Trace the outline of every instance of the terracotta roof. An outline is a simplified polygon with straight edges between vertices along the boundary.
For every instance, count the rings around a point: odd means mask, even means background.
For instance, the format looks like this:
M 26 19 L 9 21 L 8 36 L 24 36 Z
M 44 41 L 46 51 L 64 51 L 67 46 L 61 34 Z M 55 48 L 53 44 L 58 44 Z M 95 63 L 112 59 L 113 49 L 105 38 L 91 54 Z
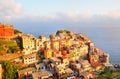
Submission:
M 99 66 L 101 66 L 101 63 L 97 62 L 92 62 L 91 64 L 96 67 Z

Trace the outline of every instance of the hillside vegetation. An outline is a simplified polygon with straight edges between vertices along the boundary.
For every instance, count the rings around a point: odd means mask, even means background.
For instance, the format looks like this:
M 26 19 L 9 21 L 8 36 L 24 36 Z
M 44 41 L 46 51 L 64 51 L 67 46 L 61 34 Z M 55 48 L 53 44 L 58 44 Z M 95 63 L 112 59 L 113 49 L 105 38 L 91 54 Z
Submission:
M 14 30 L 14 34 L 17 34 L 22 33 L 20 30 L 16 29 Z
M 15 40 L 0 40 L 0 55 L 4 55 L 10 53 L 8 54 L 13 53 L 14 53 L 18 51 L 20 51 L 20 49 Z
M 113 70 L 109 68 L 105 68 L 104 71 L 103 71 L 99 74 L 97 78 L 94 79 L 120 79 L 120 70 Z

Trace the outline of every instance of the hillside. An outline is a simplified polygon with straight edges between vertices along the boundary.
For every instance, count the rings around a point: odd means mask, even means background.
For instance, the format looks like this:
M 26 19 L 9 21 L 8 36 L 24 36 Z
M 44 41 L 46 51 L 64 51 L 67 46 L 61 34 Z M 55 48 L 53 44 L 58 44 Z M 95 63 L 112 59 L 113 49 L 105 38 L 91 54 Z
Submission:
M 0 40 L 0 55 L 4 55 L 9 53 L 10 54 L 14 53 L 18 51 L 20 51 L 20 49 L 18 45 L 15 40 Z

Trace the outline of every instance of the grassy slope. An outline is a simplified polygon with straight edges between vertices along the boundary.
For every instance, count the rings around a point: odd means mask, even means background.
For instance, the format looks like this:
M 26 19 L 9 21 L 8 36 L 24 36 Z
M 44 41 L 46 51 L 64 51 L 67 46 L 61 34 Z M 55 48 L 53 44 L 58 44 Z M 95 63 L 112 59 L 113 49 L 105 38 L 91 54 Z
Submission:
M 10 41 L 6 40 L 0 40 L 0 60 L 6 60 L 13 59 L 22 55 L 22 53 L 18 53 L 18 52 L 22 52 L 21 51 L 15 40 L 8 40 Z

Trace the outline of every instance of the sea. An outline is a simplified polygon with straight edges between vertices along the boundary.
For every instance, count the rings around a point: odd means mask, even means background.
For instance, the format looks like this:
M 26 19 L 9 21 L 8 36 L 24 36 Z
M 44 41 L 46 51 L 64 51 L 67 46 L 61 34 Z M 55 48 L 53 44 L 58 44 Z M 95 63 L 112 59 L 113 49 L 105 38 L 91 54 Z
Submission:
M 90 40 L 94 42 L 94 45 L 105 52 L 109 54 L 110 58 L 110 63 L 115 64 L 120 64 L 120 27 L 110 27 L 106 26 L 108 27 L 71 27 L 66 29 L 71 30 L 75 32 L 76 33 L 81 33 L 87 36 Z M 46 36 L 48 36 L 53 33 L 57 33 L 55 32 L 61 28 L 58 29 L 50 28 L 47 30 L 43 29 L 40 31 L 38 32 L 40 33 L 33 32 L 34 35 L 37 36 L 41 34 L 43 35 L 44 34 Z M 62 29 L 64 29 L 63 27 Z

